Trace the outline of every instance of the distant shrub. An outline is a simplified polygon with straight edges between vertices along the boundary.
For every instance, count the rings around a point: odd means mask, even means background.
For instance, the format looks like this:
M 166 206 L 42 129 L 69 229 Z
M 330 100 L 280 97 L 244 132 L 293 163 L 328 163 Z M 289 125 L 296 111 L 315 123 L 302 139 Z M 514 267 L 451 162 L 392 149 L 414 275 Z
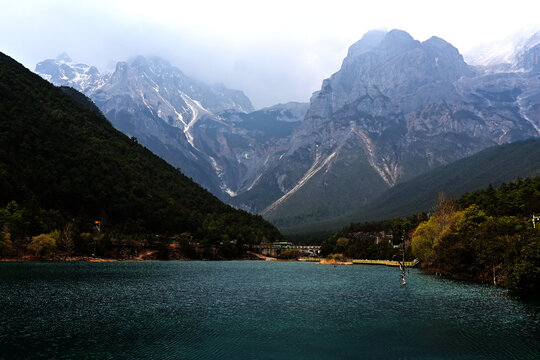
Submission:
M 298 258 L 300 254 L 299 250 L 293 249 L 286 249 L 279 254 L 278 258 L 281 259 L 296 259 Z
M 335 253 L 337 254 L 331 254 L 327 256 L 327 259 L 331 260 L 340 261 L 346 261 L 347 259 L 344 255 L 340 253 Z
M 31 250 L 35 252 L 38 257 L 42 258 L 49 258 L 53 253 L 56 250 L 57 240 L 59 236 L 59 231 L 54 231 L 48 234 L 42 234 L 32 237 L 32 241 L 28 247 Z

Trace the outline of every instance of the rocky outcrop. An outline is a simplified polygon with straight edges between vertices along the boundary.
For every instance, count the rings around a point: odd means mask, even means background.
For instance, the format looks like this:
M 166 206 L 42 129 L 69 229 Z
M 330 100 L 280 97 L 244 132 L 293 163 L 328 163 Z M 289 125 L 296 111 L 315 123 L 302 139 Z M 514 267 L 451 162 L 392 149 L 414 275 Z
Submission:
M 54 59 L 49 59 L 41 62 L 36 65 L 35 71 L 49 81 L 58 86 L 68 86 L 84 93 L 88 88 L 96 88 L 104 84 L 106 80 L 106 76 L 102 75 L 96 67 L 78 63 L 72 61 L 68 54 L 63 53 Z

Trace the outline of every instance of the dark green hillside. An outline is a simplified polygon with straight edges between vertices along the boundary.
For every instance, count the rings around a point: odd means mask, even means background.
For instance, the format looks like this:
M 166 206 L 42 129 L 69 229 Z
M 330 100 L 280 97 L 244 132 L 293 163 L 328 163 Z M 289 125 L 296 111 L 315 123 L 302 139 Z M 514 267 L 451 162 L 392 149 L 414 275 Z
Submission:
M 118 131 L 88 103 L 85 97 L 73 91 L 56 88 L 9 57 L 0 53 L 0 208 L 14 200 L 23 208 L 37 212 L 54 210 L 58 222 L 76 220 L 89 222 L 101 220 L 105 228 L 126 234 L 148 233 L 168 235 L 189 233 L 198 240 L 216 244 L 232 239 L 241 242 L 256 242 L 265 239 L 272 240 L 280 237 L 279 232 L 261 217 L 237 210 L 223 203 L 138 143 L 135 138 L 130 139 Z M 40 229 L 28 230 L 27 237 L 38 231 L 52 231 L 43 223 Z
M 78 91 L 70 87 L 66 86 L 60 86 L 61 90 L 68 95 L 73 99 L 86 108 L 90 110 L 96 114 L 101 116 L 103 117 L 104 116 L 100 109 L 92 102 L 92 100 L 85 95 Z
M 405 216 L 422 211 L 429 211 L 438 192 L 443 192 L 450 195 L 459 196 L 465 192 L 487 187 L 490 184 L 497 187 L 503 183 L 514 180 L 519 177 L 531 177 L 540 176 L 540 139 L 493 147 L 467 158 L 462 159 L 450 164 L 436 168 L 413 179 L 397 185 L 360 211 L 357 216 L 367 220 Z
M 520 177 L 535 177 L 540 176 L 540 139 L 492 147 L 471 156 L 446 165 L 435 168 L 419 176 L 399 184 L 388 190 L 369 204 L 352 209 L 349 214 L 338 218 L 333 218 L 317 224 L 307 229 L 302 228 L 294 229 L 283 229 L 289 233 L 328 229 L 336 229 L 349 223 L 354 222 L 388 219 L 412 215 L 422 211 L 430 211 L 439 192 L 443 192 L 451 196 L 459 196 L 469 191 L 487 187 L 491 185 L 497 187 L 503 183 L 512 181 Z

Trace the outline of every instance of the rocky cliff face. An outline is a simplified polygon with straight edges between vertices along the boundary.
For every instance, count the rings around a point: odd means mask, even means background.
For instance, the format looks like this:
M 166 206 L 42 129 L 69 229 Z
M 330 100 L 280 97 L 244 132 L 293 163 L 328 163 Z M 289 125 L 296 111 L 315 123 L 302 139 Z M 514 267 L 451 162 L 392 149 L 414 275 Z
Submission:
M 379 93 L 392 99 L 395 104 L 405 111 L 439 100 L 454 96 L 451 90 L 451 83 L 464 76 L 471 76 L 473 73 L 455 48 L 441 39 L 434 37 L 422 43 L 413 39 L 408 33 L 398 30 L 393 30 L 387 33 L 379 31 L 369 33 L 351 47 L 339 71 L 323 82 L 321 89 L 312 99 L 309 116 L 327 117 L 334 112 L 364 96 L 375 93 Z
M 527 71 L 500 73 L 480 72 L 467 65 L 456 48 L 439 38 L 433 37 L 423 42 L 416 41 L 406 32 L 394 30 L 387 33 L 379 31 L 369 33 L 351 47 L 339 71 L 324 81 L 320 91 L 314 93 L 305 119 L 290 139 L 287 152 L 261 175 L 260 189 L 256 185 L 249 191 L 274 195 L 275 200 L 269 203 L 256 202 L 258 197 L 245 194 L 237 198 L 284 228 L 335 217 L 367 203 L 387 188 L 438 165 L 445 164 L 475 153 L 490 146 L 539 136 L 538 108 L 540 96 L 540 84 L 535 73 L 535 46 L 521 56 Z
M 308 104 L 304 103 L 287 103 L 247 113 L 235 111 L 223 111 L 216 117 L 207 117 L 196 125 L 194 132 L 196 145 L 208 155 L 215 167 L 224 191 L 231 197 L 230 202 L 238 195 L 250 190 L 259 180 L 261 174 L 268 164 L 276 160 L 287 148 L 289 138 L 293 131 L 303 119 L 307 110 Z M 250 210 L 250 208 L 240 202 L 234 202 L 240 207 Z

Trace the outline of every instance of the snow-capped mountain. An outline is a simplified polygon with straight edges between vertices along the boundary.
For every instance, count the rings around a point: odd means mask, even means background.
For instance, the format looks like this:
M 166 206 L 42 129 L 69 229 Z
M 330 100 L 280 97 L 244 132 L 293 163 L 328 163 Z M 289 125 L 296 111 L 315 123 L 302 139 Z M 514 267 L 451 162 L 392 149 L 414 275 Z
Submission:
M 74 87 L 89 96 L 116 128 L 133 137 L 222 199 L 236 195 L 257 171 L 266 154 L 259 156 L 259 149 L 265 147 L 269 140 L 281 136 L 288 135 L 305 114 L 308 104 L 287 104 L 254 112 L 250 101 L 241 91 L 228 89 L 221 84 L 210 86 L 192 79 L 163 59 L 156 57 L 147 58 L 140 56 L 125 62 L 118 62 L 115 71 L 109 74 L 100 74 L 95 67 L 73 62 L 65 53 L 57 58 L 43 61 L 36 65 L 36 72 L 55 84 Z M 275 117 L 275 129 L 266 135 L 265 126 L 258 118 Z
M 49 59 L 39 63 L 36 66 L 35 72 L 39 74 L 49 81 L 57 85 L 71 87 L 79 91 L 84 92 L 88 89 L 97 88 L 104 85 L 108 76 L 100 74 L 100 73 L 96 67 L 73 62 L 67 53 L 63 53 L 54 59 Z

